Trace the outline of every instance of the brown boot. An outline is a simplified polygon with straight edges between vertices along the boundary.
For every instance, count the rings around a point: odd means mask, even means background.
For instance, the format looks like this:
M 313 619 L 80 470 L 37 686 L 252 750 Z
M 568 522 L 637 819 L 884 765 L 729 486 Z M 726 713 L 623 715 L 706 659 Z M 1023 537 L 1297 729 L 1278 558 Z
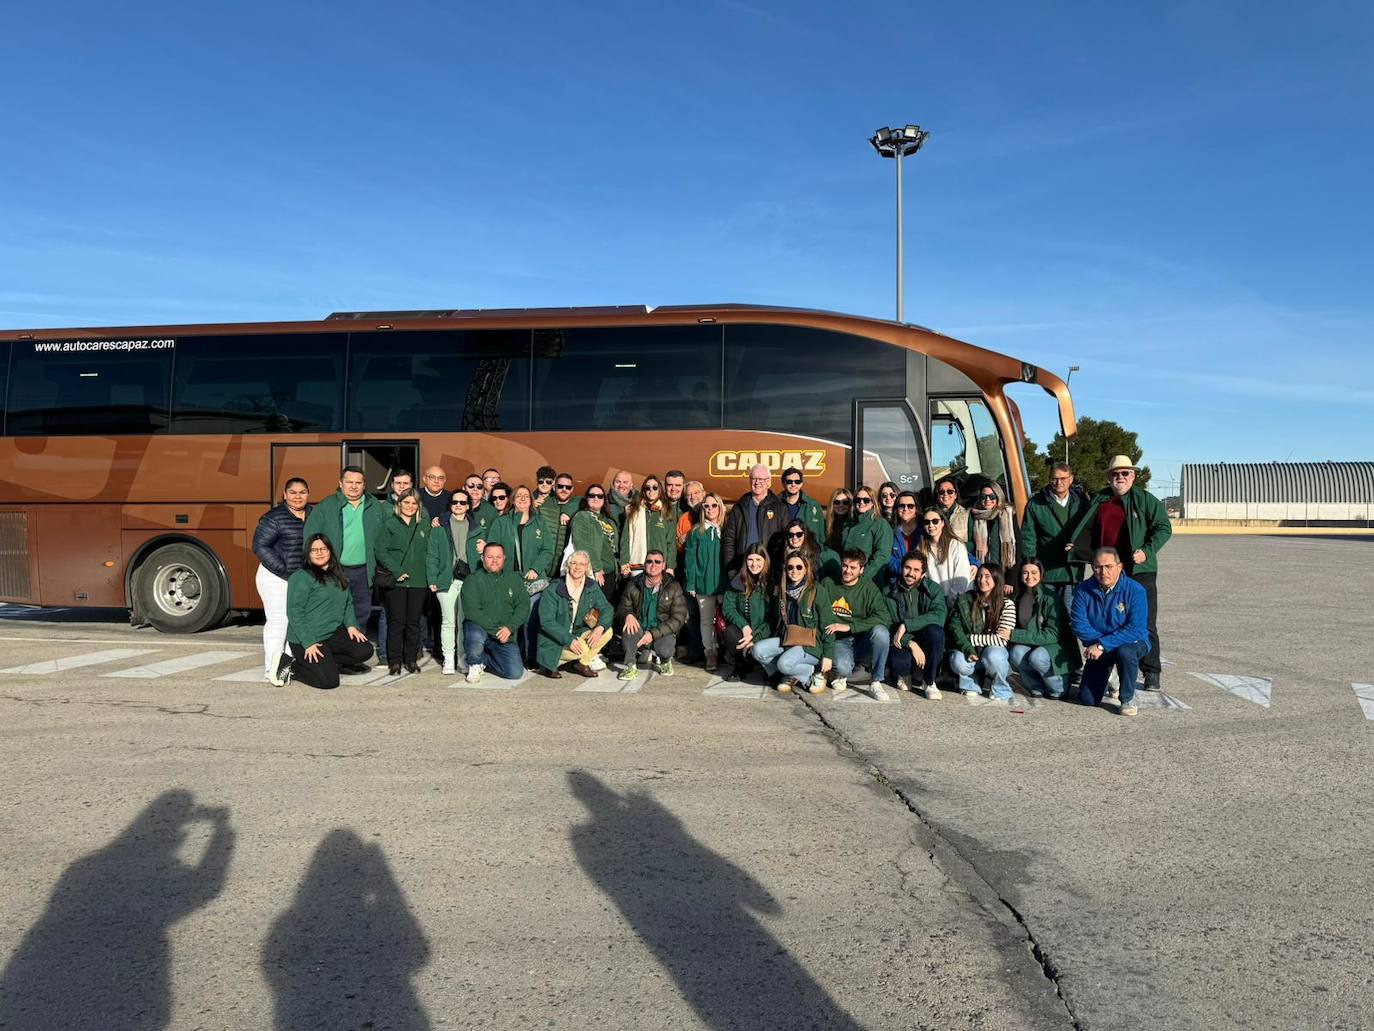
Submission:
M 705 658 L 705 670 L 712 673 L 718 669 L 718 655 L 714 652 L 707 652 Z
M 577 663 L 571 667 L 572 671 L 586 678 L 596 678 L 599 674 L 589 666 L 583 663 Z

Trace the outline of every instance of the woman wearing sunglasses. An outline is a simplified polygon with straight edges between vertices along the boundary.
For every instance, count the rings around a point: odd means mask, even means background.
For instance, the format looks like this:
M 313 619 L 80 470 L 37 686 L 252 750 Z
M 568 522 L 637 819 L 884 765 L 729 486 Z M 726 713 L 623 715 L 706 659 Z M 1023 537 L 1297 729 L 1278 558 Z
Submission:
M 684 541 L 684 584 L 690 603 L 698 605 L 701 643 L 705 658 L 705 668 L 708 672 L 717 670 L 719 664 L 715 622 L 718 605 L 725 586 L 721 549 L 721 535 L 724 517 L 724 503 L 717 493 L 706 493 L 700 502 L 698 523 L 687 532 Z
M 779 594 L 774 609 L 774 634 L 754 645 L 753 654 L 769 676 L 779 675 L 777 686 L 778 693 L 788 693 L 796 689 L 807 688 L 813 695 L 825 690 L 825 674 L 831 669 L 833 640 L 823 629 L 832 617 L 825 593 L 815 581 L 812 567 L 801 552 L 793 552 L 785 559 Z
M 856 490 L 854 496 L 854 514 L 846 526 L 842 538 L 841 554 L 848 550 L 857 550 L 865 556 L 863 576 L 872 581 L 885 569 L 890 558 L 893 544 L 893 528 L 887 521 L 877 517 L 876 496 L 871 488 L 864 484 Z
M 594 483 L 583 496 L 581 508 L 572 519 L 569 533 L 572 551 L 586 551 L 590 560 L 590 574 L 604 591 L 616 585 L 617 559 L 619 548 L 619 532 L 615 521 L 605 511 L 606 489 Z
M 621 535 L 620 576 L 626 577 L 643 570 L 645 557 L 650 550 L 660 550 L 674 562 L 676 554 L 676 515 L 670 518 L 663 497 L 662 486 L 657 476 L 645 477 L 638 495 L 625 510 Z M 671 576 L 675 571 L 669 567 L 666 571 Z
M 786 524 L 780 536 L 781 549 L 777 555 L 770 557 L 777 572 L 774 587 L 778 587 L 783 575 L 785 558 L 796 551 L 804 556 L 816 579 L 839 578 L 840 560 L 838 554 L 827 548 L 822 548 L 810 528 L 799 519 L 793 519 Z
M 837 554 L 843 549 L 842 541 L 844 529 L 852 513 L 853 503 L 853 494 L 845 488 L 839 488 L 832 493 L 826 516 L 825 537 L 824 546 Z
M 896 519 L 895 505 L 899 490 L 898 486 L 892 481 L 885 481 L 878 487 L 877 496 L 878 516 L 891 523 Z
M 933 492 L 935 505 L 957 539 L 965 543 L 967 539 L 968 510 L 959 502 L 959 487 L 957 481 L 951 476 L 943 476 L 935 482 Z
M 920 552 L 925 556 L 927 576 L 940 584 L 945 591 L 947 602 L 952 606 L 968 588 L 971 580 L 971 568 L 967 552 L 962 543 L 955 536 L 950 525 L 938 507 L 930 507 L 922 515 L 922 534 L 920 542 Z
M 893 542 L 885 578 L 886 583 L 895 583 L 900 577 L 901 566 L 906 555 L 918 549 L 922 533 L 920 510 L 917 495 L 910 491 L 900 491 L 894 502 Z
M 1013 513 L 999 485 L 990 481 L 979 489 L 974 508 L 969 512 L 965 540 L 975 563 L 980 565 L 987 561 L 997 562 L 1005 570 L 1015 566 L 1017 540 Z

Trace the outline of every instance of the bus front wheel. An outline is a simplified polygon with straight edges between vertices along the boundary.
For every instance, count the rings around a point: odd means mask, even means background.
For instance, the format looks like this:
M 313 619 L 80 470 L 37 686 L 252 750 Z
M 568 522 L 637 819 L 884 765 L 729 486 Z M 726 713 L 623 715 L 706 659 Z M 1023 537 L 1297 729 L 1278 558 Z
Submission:
M 194 633 L 218 624 L 226 615 L 228 599 L 213 559 L 204 551 L 190 544 L 172 543 L 159 548 L 149 555 L 135 571 L 132 583 L 135 609 L 151 625 L 164 633 Z

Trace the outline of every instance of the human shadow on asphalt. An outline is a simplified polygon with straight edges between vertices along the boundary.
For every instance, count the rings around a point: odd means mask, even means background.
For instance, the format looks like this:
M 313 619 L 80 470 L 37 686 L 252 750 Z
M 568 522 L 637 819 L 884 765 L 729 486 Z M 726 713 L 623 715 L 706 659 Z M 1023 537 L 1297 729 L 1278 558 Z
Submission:
M 172 1009 L 170 926 L 213 900 L 223 889 L 234 841 L 227 809 L 198 806 L 190 792 L 178 789 L 159 795 L 113 842 L 73 863 L 60 877 L 39 920 L 26 934 L 0 978 L 0 1028 L 28 1031 L 76 1031 L 117 1028 L 126 1031 L 153 1031 L 167 1027 Z M 179 853 L 193 832 L 192 847 L 200 848 L 199 837 L 208 838 L 196 861 L 187 862 Z
M 306 1028 L 385 1028 L 391 1031 L 426 1031 L 432 1026 L 410 980 L 429 961 L 430 944 L 411 911 L 379 845 L 365 841 L 348 829 L 335 829 L 322 840 L 289 908 L 273 922 L 261 953 L 262 969 L 274 995 L 275 1025 L 279 1031 L 299 1031 Z
M 588 808 L 590 820 L 573 828 L 570 840 L 581 868 L 613 902 L 641 940 L 651 950 L 705 1025 L 714 1029 L 766 1027 L 856 1029 L 861 1026 L 842 1009 L 756 918 L 755 913 L 780 914 L 781 906 L 752 876 L 696 841 L 671 812 L 644 793 L 618 794 L 585 771 L 572 771 L 567 775 L 573 794 Z

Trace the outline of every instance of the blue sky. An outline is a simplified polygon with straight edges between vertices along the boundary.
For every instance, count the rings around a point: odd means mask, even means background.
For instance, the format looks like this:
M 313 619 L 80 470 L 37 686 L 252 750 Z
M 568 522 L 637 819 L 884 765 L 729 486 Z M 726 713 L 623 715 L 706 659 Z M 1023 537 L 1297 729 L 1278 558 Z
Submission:
M 1374 204 L 1374 7 L 1355 3 L 980 4 L 960 12 L 953 5 L 700 0 L 692 4 L 166 4 L 33 6 L 7 24 L 0 123 L 10 154 L 0 168 L 0 327 L 315 318 L 337 309 L 739 301 L 803 305 L 888 317 L 893 313 L 893 171 L 864 142 L 875 126 L 915 120 L 934 134 L 907 169 L 907 318 L 1059 371 L 1074 363 L 1078 411 L 1136 429 L 1162 489 L 1184 461 L 1373 458 Z M 1021 395 L 1030 435 L 1043 442 L 1055 428 L 1051 402 Z

